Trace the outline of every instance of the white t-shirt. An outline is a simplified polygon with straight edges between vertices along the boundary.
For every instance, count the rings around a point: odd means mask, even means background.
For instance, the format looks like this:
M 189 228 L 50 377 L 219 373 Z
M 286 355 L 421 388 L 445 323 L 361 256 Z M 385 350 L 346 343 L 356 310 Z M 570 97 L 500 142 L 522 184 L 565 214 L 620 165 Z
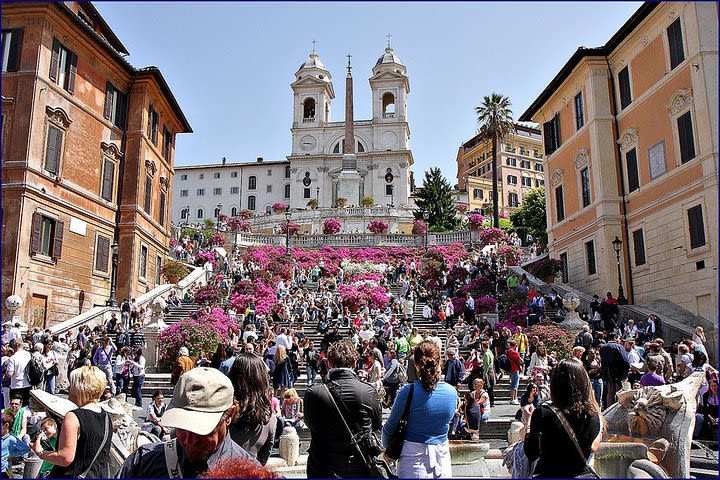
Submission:
M 29 387 L 31 386 L 25 374 L 25 370 L 28 364 L 31 360 L 31 354 L 27 351 L 23 349 L 12 355 L 8 361 L 7 370 L 8 372 L 12 372 L 10 382 L 10 389 L 16 389 Z

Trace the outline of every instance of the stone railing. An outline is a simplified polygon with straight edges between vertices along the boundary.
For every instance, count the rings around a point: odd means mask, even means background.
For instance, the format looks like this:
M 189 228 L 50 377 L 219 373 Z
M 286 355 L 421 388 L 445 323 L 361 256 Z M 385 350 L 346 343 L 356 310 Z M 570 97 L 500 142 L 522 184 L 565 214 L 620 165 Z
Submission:
M 319 248 L 325 246 L 400 246 L 421 247 L 425 245 L 425 234 L 384 234 L 356 233 L 329 235 L 320 234 L 310 235 L 294 235 L 289 237 L 289 247 L 296 247 Z M 237 233 L 235 243 L 240 246 L 263 245 L 270 245 L 285 246 L 287 237 L 283 234 L 270 235 L 250 233 Z M 427 233 L 427 240 L 428 246 L 447 245 L 455 243 L 469 243 L 471 238 L 471 231 L 460 231 L 449 233 Z M 476 235 L 473 231 L 473 238 L 476 242 Z
M 667 300 L 656 300 L 645 305 L 619 305 L 620 314 L 627 313 L 627 317 L 637 321 L 641 320 L 645 321 L 651 313 L 657 315 L 659 319 L 657 326 L 658 332 L 668 345 L 672 342 L 692 338 L 696 326 L 700 325 L 704 328 L 706 335 L 705 345 L 708 351 L 711 362 L 718 359 L 718 331 L 717 324 L 696 315 Z M 525 273 L 531 285 L 546 295 L 553 287 L 562 296 L 568 293 L 572 293 L 578 296 L 580 300 L 579 313 L 584 309 L 590 310 L 590 305 L 593 299 L 591 295 L 576 289 L 565 283 L 557 283 L 548 284 L 532 275 L 521 267 L 515 266 L 508 269 L 520 276 Z
M 324 208 L 292 211 L 291 222 L 301 222 L 316 221 L 327 218 L 336 217 L 340 219 L 351 217 L 384 218 L 391 218 L 406 219 L 411 222 L 413 218 L 412 210 L 408 208 L 375 206 L 371 207 Z M 256 216 L 247 221 L 256 228 L 260 228 L 279 225 L 286 221 L 285 213 L 278 213 L 276 214 L 268 214 Z
M 203 285 L 207 283 L 207 271 L 203 268 L 195 268 L 190 274 L 176 284 L 166 284 L 160 285 L 135 299 L 139 308 L 143 307 L 147 308 L 151 306 L 153 301 L 158 297 L 167 298 L 171 291 L 175 290 L 179 298 L 182 298 L 189 289 L 197 285 Z M 51 334 L 63 334 L 70 330 L 75 330 L 80 327 L 89 326 L 92 328 L 103 324 L 110 319 L 113 313 L 119 316 L 119 307 L 114 307 L 105 306 L 101 307 L 95 307 L 86 312 L 50 327 Z

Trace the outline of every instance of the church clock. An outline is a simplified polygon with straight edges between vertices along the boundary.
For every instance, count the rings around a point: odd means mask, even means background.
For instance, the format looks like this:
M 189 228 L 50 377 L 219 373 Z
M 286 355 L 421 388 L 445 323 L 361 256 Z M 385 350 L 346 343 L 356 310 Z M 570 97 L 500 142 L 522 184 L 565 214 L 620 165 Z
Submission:
M 310 135 L 304 135 L 300 140 L 301 145 L 300 146 L 302 150 L 307 151 L 314 149 L 317 143 L 316 138 Z

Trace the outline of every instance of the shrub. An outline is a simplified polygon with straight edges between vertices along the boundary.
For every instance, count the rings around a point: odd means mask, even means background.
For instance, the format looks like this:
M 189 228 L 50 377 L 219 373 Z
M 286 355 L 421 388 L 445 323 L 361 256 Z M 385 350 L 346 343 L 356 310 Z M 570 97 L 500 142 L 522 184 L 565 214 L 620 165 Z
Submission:
M 219 292 L 217 287 L 213 285 L 207 285 L 199 287 L 194 293 L 193 298 L 196 304 L 215 305 L 219 303 L 220 297 Z
M 522 251 L 519 247 L 512 245 L 500 245 L 497 250 L 498 257 L 504 261 L 507 266 L 516 266 L 520 265 L 522 255 Z
M 515 325 L 519 325 L 525 327 L 527 323 L 527 318 L 529 311 L 528 306 L 523 304 L 514 304 L 505 312 L 504 319 L 506 322 L 510 322 Z
M 293 222 L 287 222 L 287 221 L 282 223 L 281 228 L 281 233 L 285 234 L 294 235 L 298 234 L 301 226 L 297 223 Z
M 529 273 L 538 278 L 544 280 L 550 276 L 559 273 L 562 269 L 563 265 L 561 260 L 548 257 L 545 257 L 527 266 Z
M 238 232 L 238 231 L 243 232 L 252 232 L 252 225 L 240 216 L 236 216 L 230 218 L 227 223 L 228 227 L 233 231 Z
M 316 199 L 312 199 L 307 202 L 307 207 L 313 209 L 313 210 L 318 208 L 318 200 Z
M 477 213 L 472 214 L 468 216 L 468 221 L 471 229 L 476 230 L 481 228 L 483 224 L 484 220 L 484 218 L 481 214 Z
M 188 267 L 183 263 L 177 260 L 167 259 L 161 268 L 160 272 L 168 282 L 172 278 L 176 278 L 181 279 L 187 276 L 190 271 Z
M 217 233 L 213 235 L 208 239 L 208 243 L 211 245 L 215 245 L 222 246 L 225 242 L 225 237 L 223 234 Z
M 507 242 L 508 236 L 502 229 L 498 228 L 486 228 L 488 229 L 481 230 L 479 234 L 480 243 L 482 249 L 486 246 L 498 243 L 503 241 Z
M 323 226 L 323 234 L 327 234 L 332 235 L 336 234 L 341 231 L 342 226 L 341 222 L 336 218 L 332 217 L 334 218 L 329 218 L 324 221 Z
M 371 196 L 364 196 L 362 199 L 362 205 L 365 207 L 370 207 L 375 204 L 373 197 Z
M 464 214 L 467 212 L 469 207 L 468 204 L 463 203 L 459 203 L 458 205 L 457 203 L 457 209 L 459 213 Z
M 371 222 L 368 226 L 369 231 L 374 234 L 383 234 L 388 230 L 389 226 L 386 221 L 380 219 L 376 219 Z
M 272 211 L 275 213 L 281 213 L 285 212 L 288 208 L 290 206 L 286 204 L 281 202 L 277 202 L 272 205 Z
M 203 224 L 204 223 L 206 229 L 211 229 L 215 228 L 215 222 L 211 219 L 207 218 L 203 220 Z
M 575 335 L 571 332 L 560 327 L 553 323 L 543 322 L 530 327 L 526 332 L 528 336 L 537 335 L 541 341 L 545 343 L 546 348 L 549 353 L 554 351 L 557 355 L 555 359 L 559 360 L 571 357 Z
M 335 202 L 336 207 L 339 208 L 343 208 L 347 205 L 348 201 L 347 198 L 342 197 L 338 197 Z
M 413 222 L 412 233 L 415 234 L 423 234 L 427 233 L 427 224 L 422 220 L 416 220 Z
M 240 211 L 239 215 L 242 219 L 246 220 L 253 217 L 255 215 L 253 211 L 246 209 L 244 209 Z
M 186 318 L 161 331 L 159 335 L 160 361 L 161 368 L 166 369 L 171 368 L 177 358 L 179 349 L 183 346 L 187 347 L 191 356 L 196 356 L 203 352 L 211 355 L 216 349 L 218 344 L 226 342 L 228 338 L 228 328 L 233 323 L 230 317 L 224 314 L 221 309 L 216 308 L 209 314 L 204 314 L 196 319 Z
M 475 299 L 475 311 L 478 313 L 488 313 L 495 312 L 498 303 L 496 298 L 490 295 L 486 295 Z

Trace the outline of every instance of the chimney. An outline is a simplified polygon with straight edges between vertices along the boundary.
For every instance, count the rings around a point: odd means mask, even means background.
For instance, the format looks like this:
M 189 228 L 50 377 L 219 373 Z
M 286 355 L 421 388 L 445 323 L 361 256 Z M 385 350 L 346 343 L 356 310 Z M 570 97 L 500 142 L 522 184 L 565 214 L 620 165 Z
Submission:
M 257 162 L 259 163 L 263 162 L 264 158 L 262 157 L 257 157 Z
M 222 159 L 222 165 L 225 166 L 227 161 L 225 156 L 223 156 Z

